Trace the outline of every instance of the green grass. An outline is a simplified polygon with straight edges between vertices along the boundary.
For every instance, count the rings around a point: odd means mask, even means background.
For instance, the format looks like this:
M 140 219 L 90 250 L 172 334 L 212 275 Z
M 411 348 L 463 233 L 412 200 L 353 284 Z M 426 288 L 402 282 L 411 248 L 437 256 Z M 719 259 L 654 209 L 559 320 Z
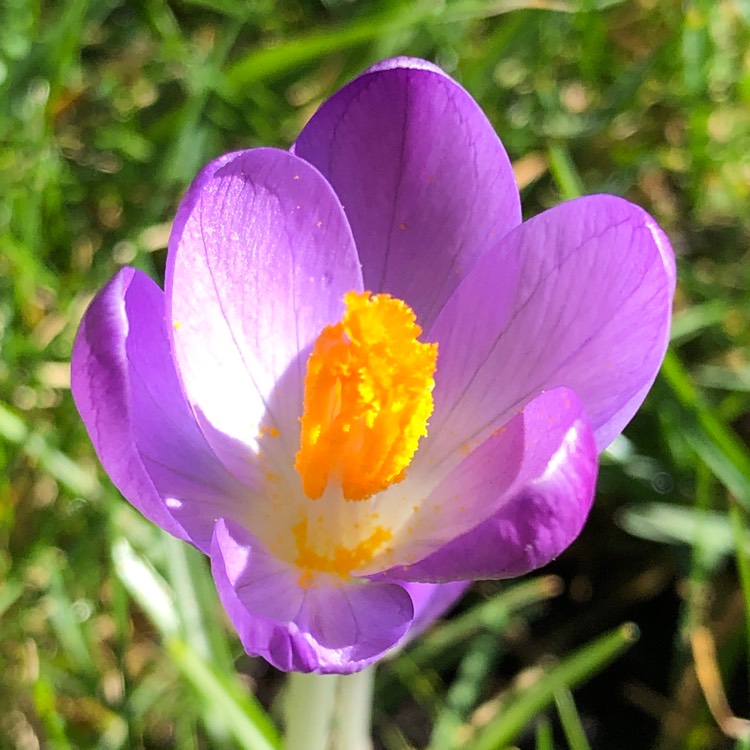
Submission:
M 162 277 L 166 235 L 180 195 L 201 165 L 224 150 L 259 145 L 288 146 L 319 101 L 370 63 L 388 55 L 407 54 L 433 58 L 464 84 L 483 106 L 520 170 L 526 216 L 581 193 L 614 192 L 640 203 L 662 223 L 678 252 L 679 278 L 672 349 L 648 402 L 603 462 L 596 506 L 582 538 L 542 576 L 507 584 L 478 584 L 455 615 L 380 669 L 376 684 L 375 729 L 379 748 L 649 748 L 667 750 L 748 747 L 721 734 L 693 677 L 689 633 L 706 624 L 716 641 L 720 674 L 734 713 L 748 716 L 750 444 L 750 63 L 750 14 L 745 0 L 576 1 L 438 0 L 181 0 L 57 2 L 7 0 L 0 10 L 0 667 L 0 735 L 9 748 L 277 748 L 279 674 L 243 654 L 220 609 L 204 559 L 139 518 L 102 475 L 70 399 L 67 367 L 76 326 L 92 294 L 124 263 Z

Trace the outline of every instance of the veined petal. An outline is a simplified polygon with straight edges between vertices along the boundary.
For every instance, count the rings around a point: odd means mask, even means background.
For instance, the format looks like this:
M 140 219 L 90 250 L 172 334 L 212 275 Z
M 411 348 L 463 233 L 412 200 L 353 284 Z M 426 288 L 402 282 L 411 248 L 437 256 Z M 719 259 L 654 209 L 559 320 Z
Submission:
M 292 147 L 297 155 L 315 165 L 326 177 L 340 197 L 353 231 L 363 266 L 365 288 L 374 291 L 386 291 L 406 301 L 417 313 L 419 325 L 428 328 L 453 290 L 479 257 L 521 220 L 519 196 L 508 156 L 485 115 L 466 91 L 437 67 L 419 59 L 400 58 L 382 62 L 344 87 L 320 107 Z
M 576 539 L 584 524 L 593 501 L 597 471 L 597 450 L 592 432 L 582 416 L 575 420 L 539 476 L 505 498 L 493 515 L 473 529 L 447 542 L 444 546 L 415 564 L 388 573 L 403 580 L 440 581 L 510 578 L 524 574 L 546 564 L 560 554 Z M 448 487 L 462 477 L 460 469 L 446 479 Z M 491 497 L 493 489 L 488 482 L 485 493 Z M 543 425 L 537 424 L 536 429 L 543 429 Z
M 586 417 L 577 395 L 564 387 L 541 394 L 505 425 L 497 430 L 482 444 L 467 455 L 421 500 L 418 495 L 419 485 L 429 486 L 430 476 L 426 480 L 413 473 L 401 485 L 393 486 L 379 508 L 380 520 L 394 529 L 388 548 L 374 559 L 364 574 L 387 567 L 386 577 L 398 580 L 434 580 L 411 575 L 411 567 L 452 540 L 470 531 L 503 509 L 519 492 L 545 475 L 574 449 L 589 460 L 589 494 L 575 503 L 586 503 L 585 515 L 592 497 L 596 472 L 597 456 Z M 401 523 L 393 522 L 401 512 Z
M 675 279 L 673 255 L 667 239 L 645 211 L 617 197 L 600 195 L 564 203 L 528 221 L 505 237 L 495 250 L 482 258 L 445 306 L 427 338 L 440 342 L 435 407 L 428 437 L 418 458 L 434 465 L 455 461 L 456 452 L 463 444 L 477 445 L 541 390 L 567 386 L 580 395 L 601 451 L 632 417 L 655 378 L 667 346 Z
M 296 452 L 297 421 L 301 413 L 304 360 L 300 355 L 325 326 L 341 318 L 344 292 L 362 289 L 359 264 L 348 224 L 335 194 L 320 174 L 310 165 L 287 152 L 270 149 L 244 151 L 201 174 L 184 199 L 170 240 L 166 280 L 167 302 L 178 372 L 187 398 L 201 421 L 201 427 L 215 451 L 237 476 L 245 478 L 256 451 L 259 432 L 279 433 L 279 441 L 269 441 L 268 453 L 280 452 L 284 464 Z M 272 402 L 272 394 L 284 380 L 283 397 Z
M 231 477 L 212 453 L 182 396 L 172 360 L 164 323 L 164 293 L 152 280 L 140 271 L 125 267 L 99 293 L 86 311 L 74 345 L 71 362 L 71 386 L 75 402 L 103 466 L 114 483 L 127 499 L 149 519 L 176 536 L 189 540 L 204 551 L 208 550 L 216 516 L 243 517 L 242 506 L 248 492 Z
M 300 582 L 301 570 L 266 553 L 245 529 L 231 521 L 220 520 L 217 524 L 211 551 L 212 570 L 221 600 L 248 653 L 262 656 L 279 669 L 307 672 L 346 673 L 356 671 L 381 657 L 404 636 L 413 618 L 414 610 L 408 592 L 398 584 L 385 582 L 343 582 L 332 579 L 329 585 L 323 581 L 306 587 Z

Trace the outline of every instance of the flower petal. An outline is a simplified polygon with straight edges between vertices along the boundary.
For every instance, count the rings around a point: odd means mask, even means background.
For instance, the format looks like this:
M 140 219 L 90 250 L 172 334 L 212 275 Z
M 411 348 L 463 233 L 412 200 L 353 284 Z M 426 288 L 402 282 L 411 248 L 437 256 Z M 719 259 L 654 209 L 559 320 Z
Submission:
M 504 513 L 520 492 L 530 485 L 535 485 L 561 464 L 575 457 L 576 495 L 565 499 L 570 509 L 561 511 L 559 518 L 561 528 L 558 537 L 571 541 L 578 534 L 593 497 L 597 465 L 597 455 L 591 431 L 581 404 L 575 393 L 561 387 L 542 394 L 532 401 L 505 426 L 497 430 L 481 445 L 464 458 L 430 493 L 423 502 L 411 506 L 405 496 L 399 502 L 410 514 L 392 540 L 388 551 L 373 560 L 372 566 L 390 567 L 384 574 L 390 580 L 437 581 L 470 579 L 474 576 L 425 577 L 420 561 L 498 514 Z M 403 493 L 408 496 L 413 491 L 406 479 Z M 380 517 L 388 518 L 387 511 L 381 506 Z M 395 495 L 388 500 L 395 501 L 399 498 Z
M 316 166 L 325 175 L 340 197 L 353 231 L 362 263 L 365 287 L 373 291 L 386 291 L 404 300 L 416 311 L 420 325 L 428 328 L 455 287 L 481 255 L 521 220 L 519 196 L 508 157 L 487 118 L 469 94 L 437 67 L 421 60 L 400 58 L 381 63 L 351 82 L 323 104 L 303 130 L 293 147 L 295 153 Z
M 211 452 L 182 396 L 172 360 L 164 324 L 164 296 L 162 290 L 142 272 L 125 267 L 99 293 L 86 311 L 73 348 L 71 363 L 71 386 L 76 405 L 90 435 L 99 459 L 114 483 L 127 499 L 149 519 L 179 538 L 188 539 L 204 551 L 209 547 L 215 517 L 219 515 L 241 516 L 242 490 Z
M 404 636 L 413 618 L 414 610 L 408 593 L 396 583 L 374 582 L 345 584 L 337 580 L 304 586 L 300 582 L 301 571 L 265 552 L 244 528 L 229 521 L 220 520 L 217 524 L 211 551 L 212 570 L 221 600 L 239 635 L 245 649 L 249 654 L 262 656 L 279 669 L 323 673 L 347 673 L 359 670 L 378 659 Z
M 358 260 L 348 224 L 335 194 L 316 170 L 290 153 L 269 148 L 241 152 L 218 166 L 210 165 L 196 180 L 183 201 L 170 240 L 166 279 L 167 302 L 178 370 L 186 396 L 201 421 L 201 426 L 215 451 L 237 476 L 244 478 L 258 448 L 256 438 L 262 429 L 281 431 L 279 446 L 287 463 L 298 447 L 283 442 L 298 434 L 304 362 L 300 356 L 326 325 L 340 319 L 344 293 L 362 287 Z M 272 392 L 283 377 L 288 381 L 283 397 L 271 404 Z
M 418 636 L 459 600 L 472 583 L 468 580 L 436 584 L 412 582 L 400 582 L 411 597 L 414 609 L 414 618 L 406 636 L 409 641 Z
M 602 195 L 567 202 L 532 219 L 506 236 L 494 251 L 483 258 L 448 302 L 428 337 L 439 342 L 437 382 L 430 435 L 421 447 L 417 459 L 436 465 L 450 459 L 462 444 L 477 445 L 537 393 L 560 385 L 572 388 L 582 400 L 601 450 L 608 445 L 634 414 L 654 380 L 666 350 L 674 288 L 674 260 L 668 241 L 645 211 L 621 199 Z
M 440 581 L 508 578 L 521 575 L 544 565 L 556 557 L 574 541 L 582 529 L 593 501 L 597 471 L 597 453 L 593 435 L 581 414 L 570 427 L 541 474 L 520 489 L 507 496 L 491 517 L 463 535 L 449 541 L 440 549 L 413 565 L 388 573 L 403 580 Z M 443 483 L 449 488 L 459 482 L 464 475 L 463 464 Z M 489 483 L 485 485 L 485 498 L 490 502 L 494 490 Z M 529 420 L 529 434 L 545 427 Z M 447 488 L 441 487 L 438 494 L 443 495 Z

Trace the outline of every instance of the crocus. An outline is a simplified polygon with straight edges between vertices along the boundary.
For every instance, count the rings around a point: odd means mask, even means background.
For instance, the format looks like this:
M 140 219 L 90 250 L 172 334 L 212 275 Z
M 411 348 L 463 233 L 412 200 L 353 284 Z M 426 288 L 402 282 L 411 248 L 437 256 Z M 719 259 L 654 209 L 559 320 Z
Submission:
M 462 87 L 429 62 L 401 58 L 377 64 L 323 103 L 289 151 L 261 148 L 225 154 L 200 171 L 178 209 L 169 244 L 164 291 L 141 271 L 124 267 L 94 299 L 82 321 L 72 355 L 72 392 L 98 455 L 114 484 L 145 517 L 209 555 L 219 596 L 246 650 L 285 670 L 346 673 L 361 669 L 422 628 L 456 598 L 471 579 L 520 576 L 559 555 L 579 534 L 593 499 L 599 454 L 635 414 L 656 376 L 666 348 L 676 268 L 668 240 L 648 213 L 623 199 L 602 194 L 569 201 L 523 223 L 510 160 L 485 115 Z

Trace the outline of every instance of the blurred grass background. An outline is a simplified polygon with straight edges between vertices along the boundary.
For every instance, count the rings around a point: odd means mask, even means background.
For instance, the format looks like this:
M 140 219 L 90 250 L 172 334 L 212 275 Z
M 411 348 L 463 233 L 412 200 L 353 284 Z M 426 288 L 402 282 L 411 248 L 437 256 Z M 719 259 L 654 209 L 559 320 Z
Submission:
M 613 192 L 645 206 L 668 231 L 678 255 L 679 284 L 671 352 L 646 406 L 604 458 L 596 505 L 582 538 L 544 573 L 520 582 L 477 584 L 451 618 L 378 671 L 375 726 L 377 748 L 659 749 L 750 748 L 746 724 L 728 714 L 749 715 L 750 392 L 750 4 L 745 0 L 144 0 L 5 0 L 0 10 L 0 748 L 277 748 L 274 724 L 282 681 L 267 665 L 245 656 L 224 620 L 202 557 L 144 522 L 116 493 L 98 467 L 68 392 L 68 359 L 77 323 L 92 294 L 123 264 L 135 264 L 161 280 L 170 219 L 183 190 L 202 164 L 223 151 L 258 145 L 287 146 L 322 99 L 373 61 L 399 53 L 432 58 L 463 83 L 486 110 L 513 159 L 528 216 L 578 193 Z M 696 664 L 717 717 L 712 717 L 696 676 Z

